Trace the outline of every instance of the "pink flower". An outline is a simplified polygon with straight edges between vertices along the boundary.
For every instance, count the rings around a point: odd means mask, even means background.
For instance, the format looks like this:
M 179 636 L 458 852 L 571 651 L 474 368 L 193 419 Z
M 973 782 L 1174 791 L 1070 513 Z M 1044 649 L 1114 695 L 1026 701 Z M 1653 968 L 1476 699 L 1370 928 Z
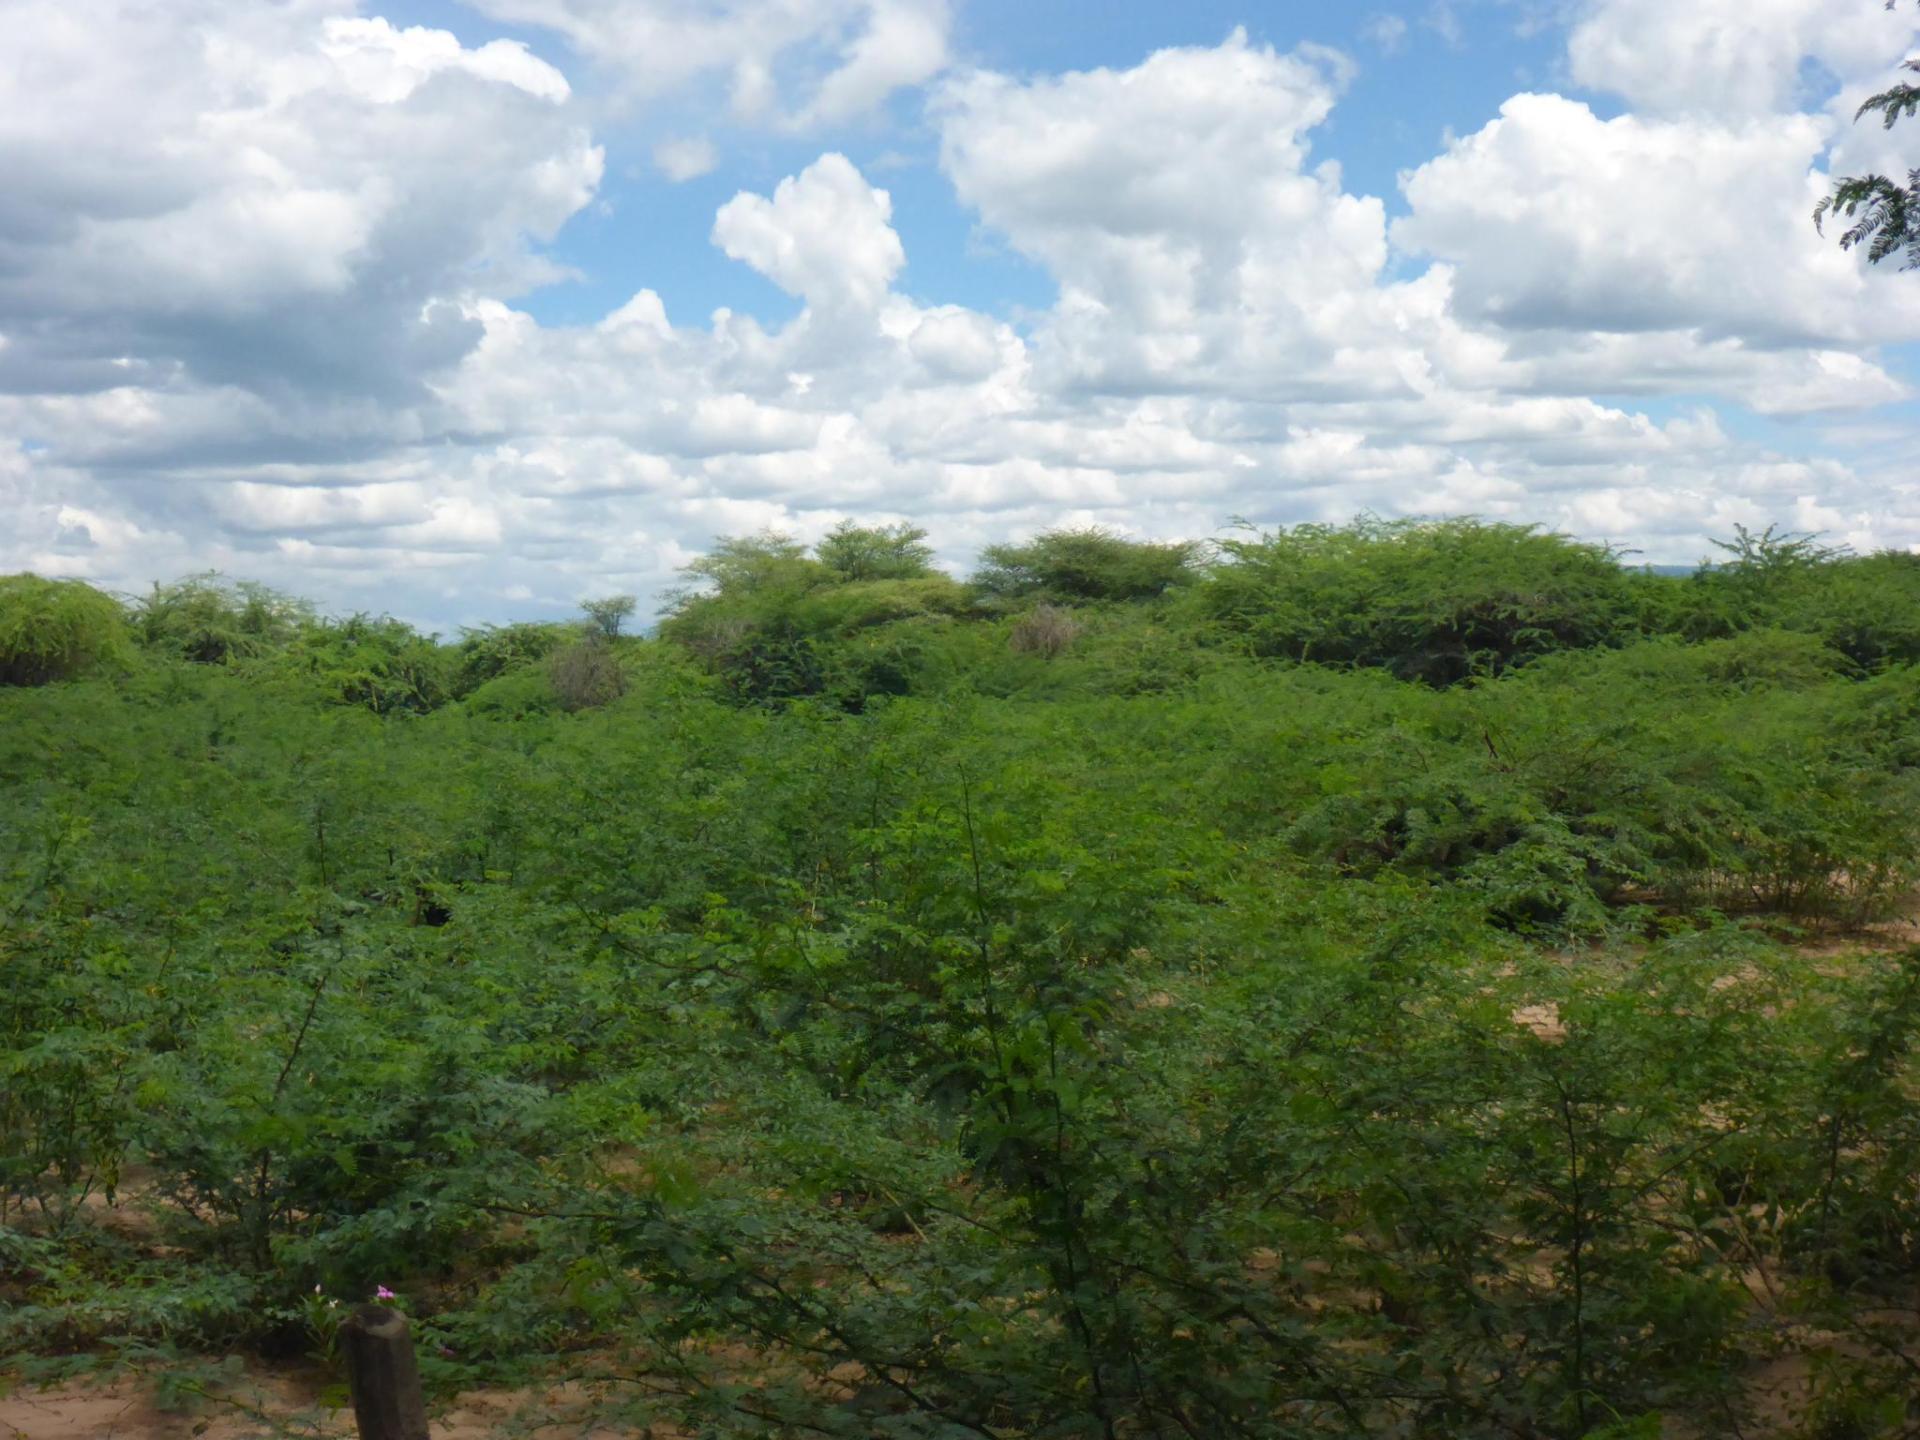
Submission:
M 397 1298 L 396 1293 L 384 1285 L 378 1285 L 376 1292 L 376 1298 L 380 1300 L 392 1300 Z

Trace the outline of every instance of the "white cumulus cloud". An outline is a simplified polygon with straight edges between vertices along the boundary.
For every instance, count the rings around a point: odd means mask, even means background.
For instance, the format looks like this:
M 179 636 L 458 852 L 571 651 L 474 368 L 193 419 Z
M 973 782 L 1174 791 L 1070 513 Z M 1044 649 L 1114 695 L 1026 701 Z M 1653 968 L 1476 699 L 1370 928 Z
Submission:
M 846 306 L 871 310 L 883 295 L 906 258 L 898 236 L 890 225 L 891 205 L 888 193 L 871 187 L 843 155 L 827 153 L 800 174 L 781 181 L 771 199 L 743 192 L 719 209 L 713 229 L 713 240 L 731 257 L 745 262 L 791 293 L 821 307 Z
M 0 307 L 11 342 L 0 359 L 0 388 L 23 383 L 71 388 L 281 379 L 300 390 L 384 388 L 458 359 L 479 332 L 443 299 L 477 282 L 509 294 L 550 273 L 533 248 L 590 199 L 602 173 L 602 152 L 567 111 L 565 79 L 517 46 L 500 42 L 466 51 L 448 34 L 361 20 L 325 0 L 257 9 L 192 0 L 156 7 L 115 0 L 12 0 L 1 55 L 0 135 Z
M 652 156 L 657 167 L 672 181 L 682 182 L 694 179 L 713 171 L 718 163 L 718 153 L 712 142 L 703 136 L 669 138 L 656 144 Z
M 1403 178 L 1411 215 L 1394 226 L 1396 243 L 1449 262 L 1463 311 L 1510 327 L 1630 332 L 1687 329 L 1777 343 L 1860 343 L 1920 336 L 1920 290 L 1890 272 L 1871 272 L 1815 232 L 1807 217 L 1826 185 L 1813 167 L 1828 135 L 1824 118 L 1797 114 L 1724 122 L 1709 118 L 1600 120 L 1585 104 L 1557 96 L 1527 94 L 1508 100 L 1497 118 Z
M 1882 70 L 1917 34 L 1910 7 L 1830 0 L 1588 0 L 1569 40 L 1568 57 L 1573 78 L 1581 85 L 1622 95 L 1640 111 L 1663 114 L 1695 114 L 1737 119 L 1786 111 L 1799 107 L 1808 64 L 1844 81 Z
M 619 0 L 469 0 L 475 8 L 498 19 L 546 28 L 563 36 L 577 52 L 644 98 L 685 90 L 716 74 L 729 80 L 736 116 L 761 120 L 786 102 L 788 123 L 802 127 L 847 121 L 875 108 L 897 90 L 920 83 L 946 67 L 951 19 L 945 0 Z
M 1754 94 L 1718 112 L 1669 102 L 1602 41 L 1666 14 L 1611 0 L 1581 10 L 1570 60 L 1642 108 L 1613 120 L 1562 96 L 1524 94 L 1405 173 L 1403 216 L 1350 186 L 1325 146 L 1351 65 L 1325 49 L 1278 50 L 1236 34 L 1112 67 L 1032 76 L 949 68 L 949 13 L 930 0 L 483 0 L 488 14 L 563 31 L 582 57 L 568 76 L 519 45 L 393 25 L 340 0 L 237 7 L 208 1 L 0 0 L 0 453 L 0 570 L 28 567 L 126 587 L 215 565 L 322 598 L 447 623 L 566 612 L 584 592 L 656 592 L 715 535 L 778 526 L 812 538 L 847 516 L 926 524 L 958 567 L 982 544 L 1054 524 L 1106 524 L 1137 535 L 1207 535 L 1233 515 L 1281 521 L 1456 510 L 1557 525 L 1687 560 L 1736 523 L 1819 525 L 1860 544 L 1920 543 L 1920 492 L 1896 458 L 1910 452 L 1897 347 L 1920 336 L 1912 277 L 1872 272 L 1809 230 L 1844 97 L 1873 82 L 1864 47 L 1815 37 L 1806 6 L 1757 2 Z M 832 150 L 749 185 L 716 211 L 711 244 L 794 298 L 779 324 L 726 307 L 696 319 L 655 279 L 587 324 L 542 323 L 521 296 L 557 272 L 547 242 L 596 195 L 604 160 L 580 99 L 601 64 L 649 95 L 702 75 L 790 143 L 795 127 L 847 123 L 936 74 L 926 113 L 944 175 L 982 233 L 1043 270 L 1056 296 L 1015 320 L 914 289 L 897 205 L 920 191 Z M 698 135 L 646 134 L 638 156 L 672 178 L 706 173 L 718 158 Z M 1832 69 L 1841 92 L 1796 104 L 1807 58 Z M 1780 445 L 1751 439 L 1753 414 L 1803 417 Z

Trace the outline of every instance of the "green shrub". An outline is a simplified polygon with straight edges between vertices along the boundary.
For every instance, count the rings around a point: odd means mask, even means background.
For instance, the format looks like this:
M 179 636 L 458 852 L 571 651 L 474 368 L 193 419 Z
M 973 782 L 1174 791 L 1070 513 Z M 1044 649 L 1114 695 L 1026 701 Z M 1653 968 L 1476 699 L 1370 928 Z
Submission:
M 136 637 L 144 647 L 198 663 L 227 663 L 285 648 L 317 620 L 312 604 L 251 581 L 229 582 L 213 571 L 165 585 L 156 582 L 150 593 L 134 603 L 132 624 Z
M 1466 519 L 1435 521 L 1361 519 L 1343 527 L 1305 525 L 1220 543 L 1224 558 L 1197 593 L 1198 612 L 1255 654 L 1308 662 L 1385 667 L 1398 677 L 1443 687 L 1475 674 L 1496 674 L 1553 651 L 1623 643 L 1634 636 L 1634 601 L 1629 581 L 1609 549 L 1523 526 Z
M 392 617 L 359 615 L 309 624 L 286 653 L 285 666 L 318 685 L 323 694 L 333 702 L 363 707 L 377 715 L 429 712 L 453 698 L 448 679 L 450 656 L 433 638 Z
M 30 573 L 0 577 L 0 685 L 35 685 L 75 678 L 122 656 L 125 650 L 125 617 L 115 599 L 78 580 L 47 580 Z
M 1813 635 L 1865 672 L 1920 662 L 1920 555 L 1904 552 L 1884 552 L 1866 556 L 1838 558 L 1820 568 L 1777 621 L 1781 626 Z
M 908 693 L 927 626 L 967 612 L 969 593 L 950 578 L 926 571 L 915 530 L 860 530 L 844 526 L 823 542 L 839 569 L 806 556 L 798 543 L 774 534 L 721 541 L 712 554 L 684 568 L 708 589 L 677 594 L 660 626 L 660 636 L 699 658 L 740 703 L 765 704 L 827 694 L 851 710 L 860 708 L 869 696 Z M 891 578 L 852 579 L 852 573 L 891 574 Z
M 1663 694 L 1672 703 L 1696 704 L 1704 691 L 1802 690 L 1821 687 L 1857 673 L 1846 657 L 1811 635 L 1773 628 L 1760 628 L 1717 639 L 1689 643 L 1669 634 L 1652 636 L 1615 650 L 1568 651 L 1539 659 L 1529 666 L 1529 677 L 1540 684 L 1625 685 L 1651 705 Z
M 511 669 L 476 687 L 462 699 L 470 714 L 506 719 L 520 719 L 545 714 L 559 707 L 559 702 L 545 665 L 533 664 Z
M 958 616 L 969 607 L 965 588 L 943 575 L 916 578 L 851 582 L 812 589 L 794 601 L 788 613 L 797 630 L 812 636 L 837 636 L 902 620 L 935 616 Z
M 1702 565 L 1686 578 L 1650 577 L 1643 594 L 1646 628 L 1652 632 L 1676 634 L 1687 640 L 1725 638 L 1749 629 L 1780 625 L 1821 573 L 1846 552 L 1819 544 L 1816 536 L 1785 533 L 1772 526 L 1757 534 L 1736 524 L 1733 540 L 1712 542 L 1728 559 Z
M 453 698 L 464 698 L 490 682 L 510 672 L 537 664 L 558 648 L 579 638 L 580 630 L 575 624 L 517 623 L 465 631 L 455 649 L 449 683 Z
M 1701 642 L 1688 657 L 1707 678 L 1742 688 L 1806 689 L 1854 672 L 1848 656 L 1816 635 L 1770 628 L 1747 631 L 1725 639 Z
M 1645 628 L 1694 640 L 1727 638 L 1754 629 L 1778 629 L 1816 637 L 1863 673 L 1920 660 L 1920 554 L 1889 551 L 1859 557 L 1819 542 L 1816 536 L 1779 533 L 1772 527 L 1758 534 L 1737 526 L 1734 540 L 1715 543 L 1730 557 L 1683 579 L 1650 583 L 1642 587 Z
M 785 619 L 744 626 L 736 631 L 717 630 L 708 632 L 700 652 L 730 695 L 742 704 L 768 704 L 818 695 L 826 688 L 827 669 L 814 641 Z
M 970 583 L 986 598 L 1001 603 L 1030 597 L 1069 602 L 1128 601 L 1156 598 L 1193 582 L 1200 548 L 1196 542 L 1136 542 L 1097 527 L 1045 531 L 1024 544 L 1003 544 L 986 547 Z

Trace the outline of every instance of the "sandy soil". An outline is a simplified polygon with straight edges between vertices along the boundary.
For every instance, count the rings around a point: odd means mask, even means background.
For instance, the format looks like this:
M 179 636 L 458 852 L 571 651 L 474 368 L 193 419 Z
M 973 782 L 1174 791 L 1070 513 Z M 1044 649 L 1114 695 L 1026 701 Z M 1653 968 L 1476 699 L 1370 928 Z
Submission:
M 350 1440 L 356 1434 L 350 1410 L 322 1406 L 309 1379 L 260 1371 L 223 1393 L 177 1413 L 156 1408 L 152 1380 L 130 1376 L 99 1384 L 71 1384 L 44 1390 L 17 1390 L 0 1396 L 0 1440 Z M 577 1386 L 565 1385 L 528 1391 L 483 1391 L 466 1393 L 430 1420 L 432 1440 L 563 1440 L 673 1440 L 683 1432 L 656 1423 L 649 1429 L 616 1428 L 596 1419 L 593 1393 Z
M 19 1389 L 0 1397 L 0 1436 L 5 1440 L 182 1440 L 240 1440 L 265 1435 L 350 1436 L 354 1433 L 350 1413 L 329 1414 L 315 1407 L 291 1381 L 269 1376 L 254 1377 L 233 1389 L 226 1403 L 204 1401 L 183 1412 L 165 1412 L 154 1405 L 155 1386 L 145 1379 L 125 1378 L 102 1384 L 75 1383 L 44 1390 Z

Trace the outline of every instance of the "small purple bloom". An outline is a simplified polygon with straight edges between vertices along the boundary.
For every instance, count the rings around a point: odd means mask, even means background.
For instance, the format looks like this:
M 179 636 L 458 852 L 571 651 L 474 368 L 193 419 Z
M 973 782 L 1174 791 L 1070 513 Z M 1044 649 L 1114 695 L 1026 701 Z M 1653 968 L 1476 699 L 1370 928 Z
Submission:
M 380 1300 L 392 1300 L 397 1298 L 396 1293 L 384 1285 L 378 1285 L 376 1292 L 376 1298 Z

